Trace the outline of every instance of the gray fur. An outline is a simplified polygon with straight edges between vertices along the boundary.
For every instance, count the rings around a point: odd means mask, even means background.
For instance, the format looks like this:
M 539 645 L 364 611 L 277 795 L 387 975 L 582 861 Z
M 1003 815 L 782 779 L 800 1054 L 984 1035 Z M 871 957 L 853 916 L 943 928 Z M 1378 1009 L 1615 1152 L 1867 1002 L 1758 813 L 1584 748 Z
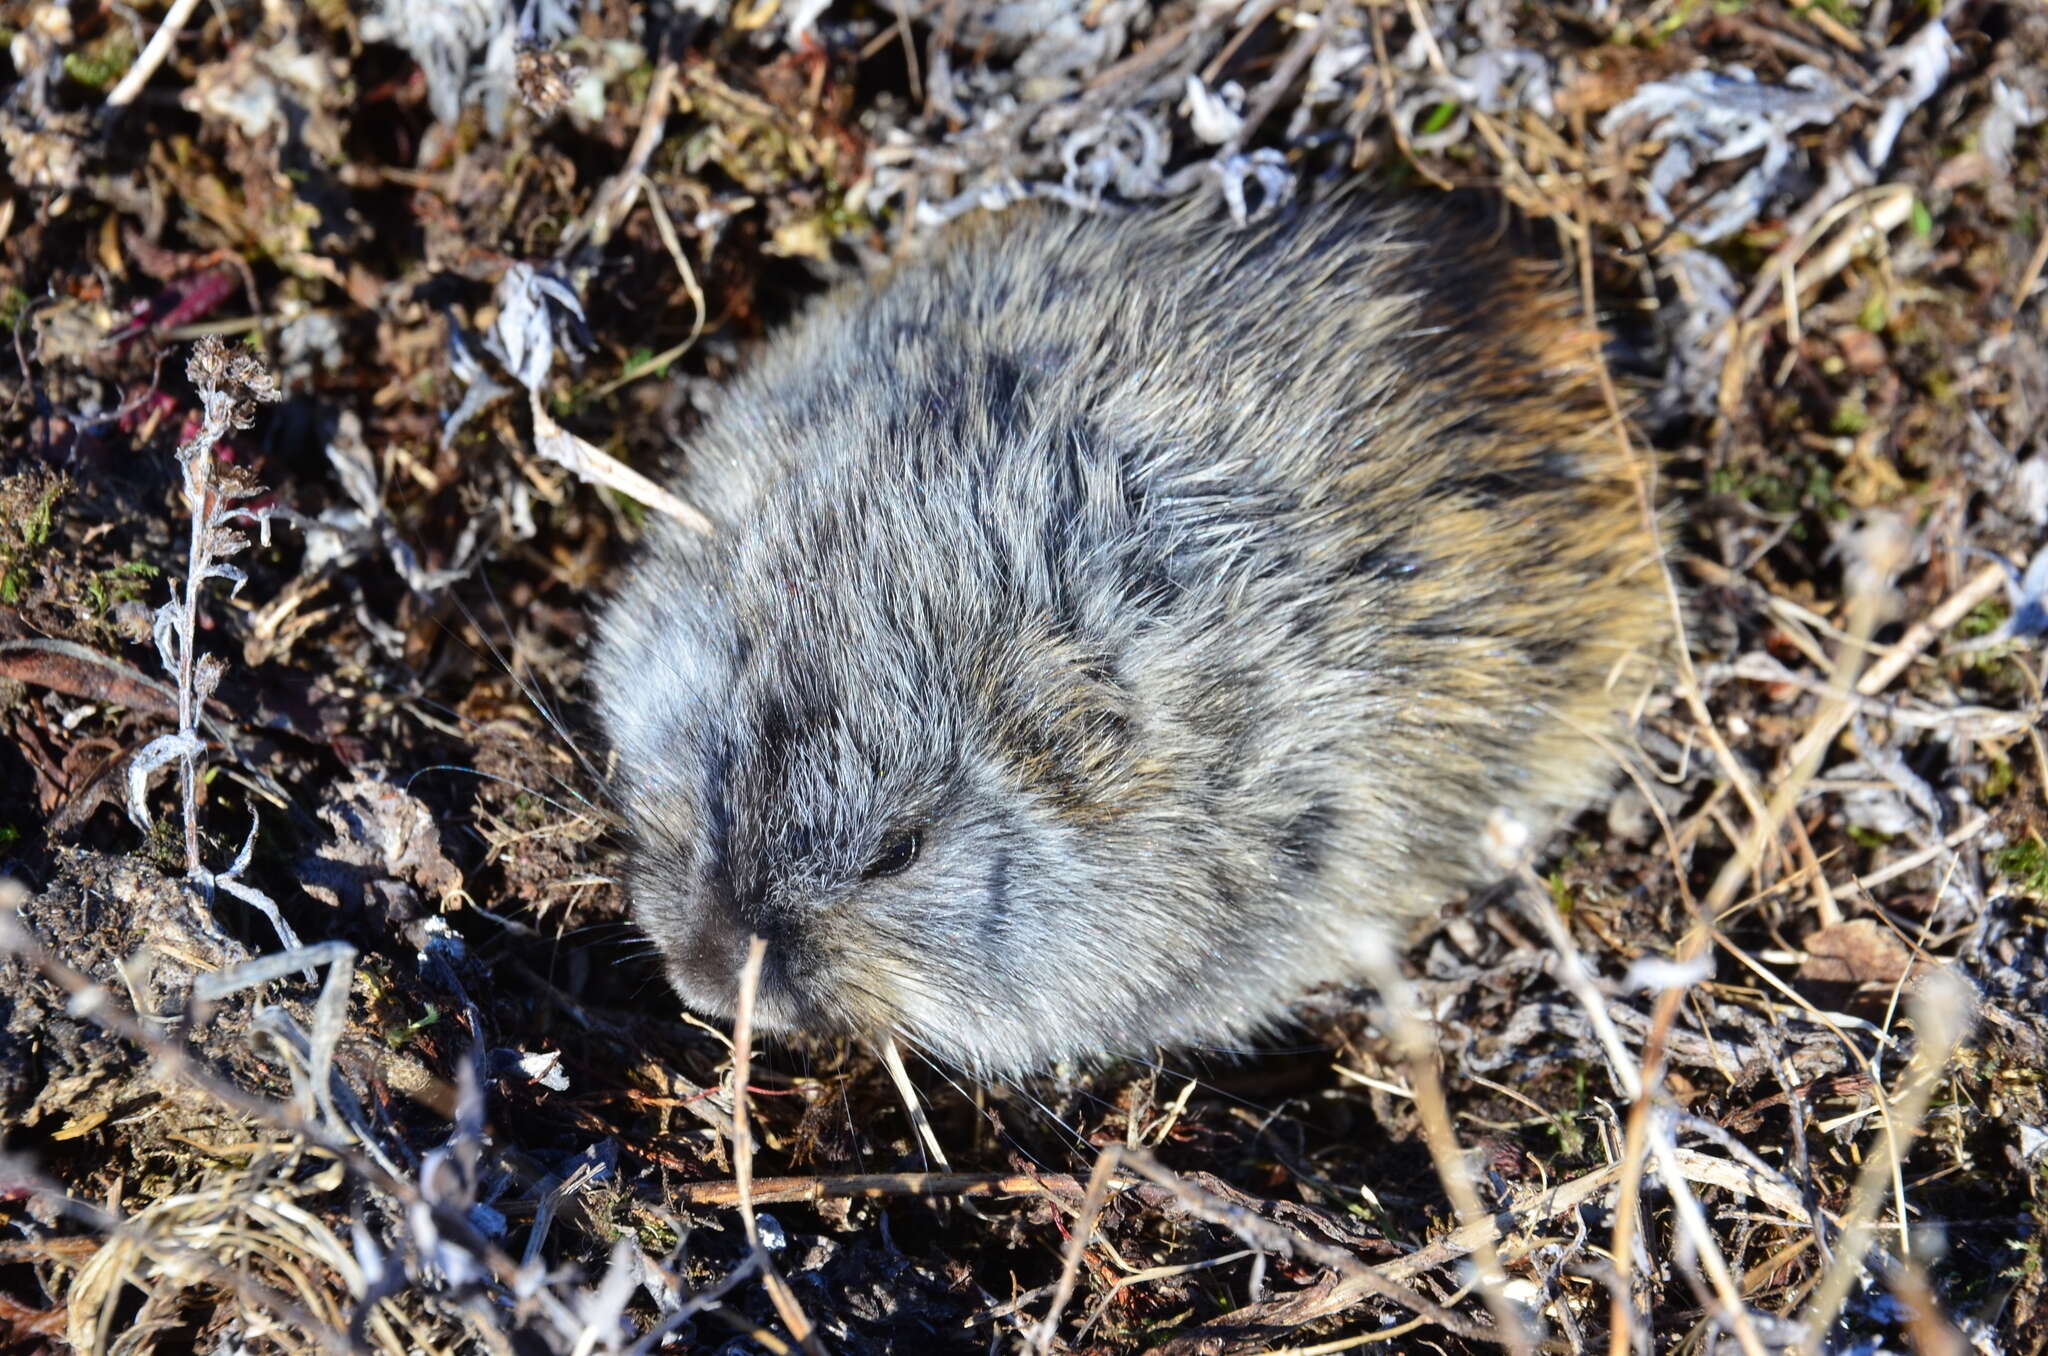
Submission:
M 1255 1034 L 1312 985 L 1358 977 L 1367 950 L 1491 874 L 1481 836 L 1497 807 L 1542 832 L 1608 783 L 1610 763 L 1584 736 L 1616 727 L 1608 686 L 1618 661 L 1660 633 L 1649 537 L 1591 374 L 1592 337 L 1557 298 L 1451 218 L 1349 196 L 1245 231 L 1192 207 L 1107 218 L 1027 207 L 953 232 L 927 257 L 824 299 L 734 381 L 693 446 L 678 488 L 717 524 L 712 539 L 661 524 L 603 619 L 594 682 L 637 840 L 631 884 L 637 914 L 692 1007 L 729 1015 L 749 934 L 771 941 L 758 1018 L 770 1029 L 896 1034 L 983 1075 Z M 863 877 L 893 832 L 918 829 L 922 851 L 899 875 Z

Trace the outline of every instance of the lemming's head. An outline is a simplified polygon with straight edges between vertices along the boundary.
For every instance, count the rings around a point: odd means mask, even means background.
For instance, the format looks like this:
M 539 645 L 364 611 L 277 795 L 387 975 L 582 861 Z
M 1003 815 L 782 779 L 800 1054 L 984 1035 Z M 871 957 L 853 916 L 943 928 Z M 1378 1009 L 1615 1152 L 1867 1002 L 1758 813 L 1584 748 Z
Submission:
M 729 1017 L 751 936 L 768 942 L 755 1018 L 767 1030 L 902 1036 L 946 1061 L 984 1073 L 1012 1072 L 1143 1045 L 1175 966 L 1185 967 L 1187 918 L 1160 918 L 1170 894 L 1132 854 L 1133 807 L 1145 803 L 1137 711 L 1109 656 L 1082 639 L 1104 631 L 1053 580 L 1087 573 L 1061 553 L 1096 553 L 1124 509 L 1104 506 L 1088 534 L 1074 531 L 1075 502 L 1040 487 L 929 484 L 914 499 L 887 485 L 792 484 L 772 514 L 710 545 L 671 534 L 654 547 L 606 618 L 596 685 L 636 843 L 629 884 L 639 925 L 660 945 L 675 987 L 693 1009 Z M 1053 513 L 1071 520 L 1049 547 L 1044 534 Z

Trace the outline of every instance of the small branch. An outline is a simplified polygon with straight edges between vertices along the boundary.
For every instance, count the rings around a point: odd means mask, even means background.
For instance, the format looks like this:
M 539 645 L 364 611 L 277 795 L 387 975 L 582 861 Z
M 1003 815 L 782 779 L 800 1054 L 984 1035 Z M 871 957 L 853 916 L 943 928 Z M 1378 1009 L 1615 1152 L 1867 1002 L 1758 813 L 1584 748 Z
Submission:
M 678 63 L 672 58 L 662 60 L 656 68 L 643 108 L 642 121 L 624 166 L 601 185 L 585 218 L 568 232 L 563 245 L 564 255 L 585 239 L 600 247 L 608 240 L 618 218 L 624 215 L 636 193 L 641 190 L 643 171 L 660 141 L 678 82 Z
M 1084 1186 L 1070 1174 L 1027 1175 L 1017 1174 L 898 1173 L 818 1177 L 753 1178 L 748 1192 L 754 1205 L 806 1204 L 835 1199 L 1050 1196 L 1079 1198 Z M 694 1206 L 735 1209 L 740 1203 L 739 1184 L 735 1179 L 674 1184 L 669 1189 L 673 1201 Z M 1134 1180 L 1124 1176 L 1114 1184 L 1119 1190 L 1131 1186 Z
M 1331 1298 L 1332 1312 L 1355 1303 L 1367 1294 L 1388 1300 L 1467 1340 L 1505 1343 L 1502 1333 L 1459 1316 L 1412 1288 L 1367 1265 L 1347 1250 L 1300 1235 L 1277 1223 L 1205 1192 L 1162 1166 L 1145 1151 L 1112 1144 L 1102 1155 L 1168 1191 L 1193 1216 L 1227 1229 L 1258 1250 L 1283 1256 L 1303 1258 L 1336 1272 L 1341 1282 Z
M 1939 1080 L 1965 1035 L 1972 999 L 1963 981 L 1945 970 L 1934 970 L 1921 983 L 1914 1008 L 1917 1044 L 1897 1099 L 1890 1100 L 1881 1143 L 1866 1154 L 1840 1235 L 1835 1241 L 1833 1264 L 1817 1284 L 1801 1318 L 1803 1331 L 1795 1351 L 1803 1355 L 1827 1349 L 1826 1339 L 1862 1270 L 1863 1259 L 1874 1238 L 1878 1213 L 1923 1121 Z M 1887 1100 L 1881 1088 L 1872 1090 L 1883 1105 Z M 1901 1198 L 1898 1209 L 1904 1218 L 1907 1203 Z
M 736 1132 L 733 1146 L 738 1204 L 749 1246 L 776 1312 L 793 1337 L 809 1356 L 825 1356 L 814 1328 L 762 1242 L 752 1191 L 753 1138 L 749 1130 L 747 1089 L 750 1070 L 751 1029 L 767 942 L 758 936 L 752 939 L 740 982 L 733 1041 L 733 1116 Z
M 108 95 L 104 103 L 107 108 L 118 110 L 133 102 L 157 69 L 168 57 L 182 29 L 198 6 L 198 0 L 175 0 L 163 21 L 135 62 Z
M 1061 1270 L 1048 1311 L 1030 1338 L 1033 1356 L 1047 1356 L 1056 1337 L 1059 1321 L 1075 1289 L 1082 1261 L 1102 1210 L 1107 1202 L 1117 1164 L 1116 1155 L 1104 1153 L 1098 1159 L 1089 1181 L 1086 1196 L 1068 1239 Z
M 537 393 L 531 399 L 536 451 L 586 482 L 606 486 L 672 518 L 691 531 L 704 535 L 714 534 L 713 524 L 703 513 L 668 490 L 556 423 L 542 406 Z

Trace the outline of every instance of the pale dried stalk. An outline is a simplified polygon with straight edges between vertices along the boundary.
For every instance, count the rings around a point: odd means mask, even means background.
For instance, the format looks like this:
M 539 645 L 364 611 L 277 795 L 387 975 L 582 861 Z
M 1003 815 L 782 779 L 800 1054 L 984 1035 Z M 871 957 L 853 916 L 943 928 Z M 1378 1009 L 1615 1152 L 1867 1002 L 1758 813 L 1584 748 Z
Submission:
M 198 0 L 176 0 L 162 22 L 134 63 L 108 95 L 105 102 L 108 108 L 119 109 L 134 101 L 156 70 L 168 57 L 180 33 L 198 6 Z
M 767 941 L 757 936 L 752 939 L 741 977 L 733 1040 L 733 1118 L 736 1131 L 733 1146 L 739 1208 L 748 1243 L 773 1305 L 789 1332 L 810 1356 L 824 1356 L 824 1350 L 814 1328 L 762 1242 L 752 1192 L 753 1139 L 748 1124 L 747 1086 L 750 1075 L 752 1024 Z
M 1424 1010 L 1396 959 L 1383 948 L 1374 948 L 1369 974 L 1391 1023 L 1394 1043 L 1408 1065 L 1410 1083 L 1433 1164 L 1462 1226 L 1487 1221 L 1491 1214 L 1483 1205 L 1462 1154 L 1436 1063 L 1440 1043 L 1416 1013 Z M 1506 1271 L 1492 1235 L 1476 1238 L 1472 1253 L 1477 1268 L 1476 1285 L 1494 1321 L 1497 1339 L 1519 1356 L 1529 1356 L 1536 1348 L 1516 1304 L 1506 1295 Z
M 198 729 L 206 706 L 225 668 L 215 658 L 199 656 L 197 643 L 202 592 L 210 580 L 227 580 L 237 590 L 246 579 L 240 568 L 224 563 L 249 545 L 232 523 L 256 524 L 266 542 L 272 510 L 239 507 L 262 490 L 242 468 L 216 465 L 215 447 L 232 432 L 253 426 L 256 406 L 283 398 L 275 380 L 250 353 L 233 353 L 212 336 L 196 345 L 186 369 L 202 403 L 202 426 L 178 451 L 184 500 L 191 515 L 187 569 L 182 591 L 174 587 L 171 600 L 156 611 L 152 629 L 160 660 L 177 677 L 178 730 L 154 740 L 131 759 L 126 777 L 130 819 L 145 831 L 151 823 L 145 799 L 151 772 L 175 759 L 179 765 L 187 874 L 209 892 L 220 885 L 265 912 L 288 948 L 298 945 L 272 901 L 236 879 L 247 866 L 255 829 L 230 868 L 217 878 L 204 868 L 199 843 L 196 796 L 206 747 Z
M 1897 1098 L 1886 1098 L 1880 1085 L 1873 1092 L 1888 1109 L 1883 1119 L 1883 1148 L 1865 1157 L 1852 1197 L 1850 1209 L 1834 1245 L 1834 1262 L 1816 1287 L 1802 1315 L 1803 1331 L 1795 1351 L 1800 1356 L 1825 1350 L 1827 1336 L 1862 1270 L 1863 1259 L 1875 1236 L 1877 1217 L 1925 1116 L 1934 1091 L 1966 1033 L 1971 999 L 1963 981 L 1946 970 L 1936 969 L 1921 981 L 1913 1008 L 1917 1038 L 1915 1051 Z
M 547 414 L 536 392 L 531 399 L 536 451 L 586 482 L 606 486 L 678 521 L 692 531 L 708 536 L 714 531 L 711 521 L 698 509 L 589 442 L 561 427 Z
M 1045 1317 L 1031 1335 L 1030 1343 L 1033 1356 L 1046 1356 L 1051 1350 L 1060 1319 L 1074 1292 L 1081 1262 L 1109 1193 L 1118 1164 L 1116 1154 L 1105 1152 L 1099 1156 L 1089 1181 L 1083 1203 L 1069 1236 L 1053 1297 Z

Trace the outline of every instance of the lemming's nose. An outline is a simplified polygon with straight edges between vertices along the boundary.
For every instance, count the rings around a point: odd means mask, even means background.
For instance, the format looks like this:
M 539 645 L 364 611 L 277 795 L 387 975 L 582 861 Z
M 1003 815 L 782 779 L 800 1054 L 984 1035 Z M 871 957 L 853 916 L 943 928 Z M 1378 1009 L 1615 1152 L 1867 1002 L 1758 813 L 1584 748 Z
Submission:
M 758 936 L 766 942 L 759 991 L 764 1009 L 773 1007 L 792 954 L 792 930 L 786 923 L 770 918 L 746 918 L 731 910 L 716 907 L 704 909 L 694 921 L 696 927 L 675 955 L 676 968 L 696 992 L 718 996 L 729 1010 L 737 1005 L 741 977 L 753 939 Z

